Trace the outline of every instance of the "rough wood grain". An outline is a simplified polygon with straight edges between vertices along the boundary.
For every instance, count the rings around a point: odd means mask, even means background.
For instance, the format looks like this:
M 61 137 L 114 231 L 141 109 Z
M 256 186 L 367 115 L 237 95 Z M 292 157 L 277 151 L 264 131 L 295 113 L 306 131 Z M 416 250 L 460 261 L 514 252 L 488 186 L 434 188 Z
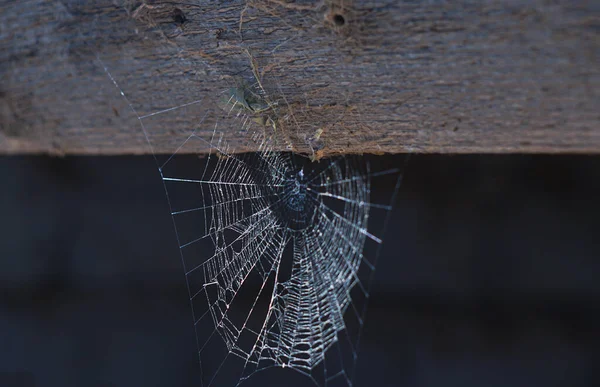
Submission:
M 277 135 L 276 148 L 325 155 L 340 153 L 395 152 L 600 152 L 600 3 L 592 1 L 557 0 L 407 1 L 388 0 L 372 2 L 276 0 L 160 2 L 103 0 L 94 2 L 64 1 L 26 1 L 2 2 L 0 16 L 0 153 L 40 152 L 98 154 L 144 153 L 149 152 L 138 121 L 101 67 L 105 65 L 141 116 L 194 101 L 200 102 L 142 119 L 155 152 L 171 154 L 193 130 L 206 138 L 215 127 L 234 151 L 255 150 L 257 146 L 241 128 L 242 118 L 218 108 L 217 101 L 233 87 L 242 83 L 251 85 L 271 107 L 267 112 L 253 113 L 249 130 Z M 209 148 L 201 141 L 187 143 L 182 152 L 206 152 Z

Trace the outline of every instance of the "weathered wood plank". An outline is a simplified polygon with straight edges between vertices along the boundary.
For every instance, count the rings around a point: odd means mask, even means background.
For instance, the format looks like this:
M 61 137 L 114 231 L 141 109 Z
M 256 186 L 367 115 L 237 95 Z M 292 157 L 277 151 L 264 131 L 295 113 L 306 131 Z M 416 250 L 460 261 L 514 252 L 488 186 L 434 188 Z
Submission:
M 86 3 L 75 1 L 25 1 L 2 2 L 0 17 L 0 153 L 43 152 L 97 154 L 145 153 L 149 150 L 136 119 L 102 68 L 104 63 L 141 116 L 197 100 L 201 102 L 143 119 L 153 147 L 157 153 L 172 153 L 195 128 L 202 137 L 211 136 L 217 122 L 217 136 L 223 136 L 235 151 L 256 150 L 257 144 L 248 141 L 247 130 L 277 135 L 276 147 L 321 155 L 362 152 L 600 152 L 600 3 L 568 0 L 401 1 L 391 0 L 368 2 L 296 0 L 194 1 L 187 2 L 127 1 L 117 5 L 110 0 Z M 271 108 L 256 114 L 244 109 L 251 118 L 243 129 L 235 108 L 228 117 L 217 101 L 242 82 L 257 94 L 253 100 Z M 207 152 L 205 142 L 188 142 L 183 152 Z

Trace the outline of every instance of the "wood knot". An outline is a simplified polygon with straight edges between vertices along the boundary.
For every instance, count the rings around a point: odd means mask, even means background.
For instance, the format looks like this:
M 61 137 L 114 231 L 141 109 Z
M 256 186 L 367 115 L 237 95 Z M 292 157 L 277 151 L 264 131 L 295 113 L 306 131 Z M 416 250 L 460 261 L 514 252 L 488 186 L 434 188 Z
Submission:
M 347 15 L 341 12 L 339 11 L 341 10 L 332 9 L 331 11 L 325 14 L 325 19 L 326 23 L 333 27 L 337 29 L 342 28 L 348 24 L 349 19 Z
M 171 16 L 174 23 L 178 25 L 178 26 L 182 26 L 187 20 L 187 19 L 183 11 L 179 8 L 175 8 L 172 12 Z
M 345 23 L 346 22 L 344 16 L 341 14 L 337 13 L 332 16 L 332 20 L 334 24 L 335 25 L 339 27 L 343 26 Z

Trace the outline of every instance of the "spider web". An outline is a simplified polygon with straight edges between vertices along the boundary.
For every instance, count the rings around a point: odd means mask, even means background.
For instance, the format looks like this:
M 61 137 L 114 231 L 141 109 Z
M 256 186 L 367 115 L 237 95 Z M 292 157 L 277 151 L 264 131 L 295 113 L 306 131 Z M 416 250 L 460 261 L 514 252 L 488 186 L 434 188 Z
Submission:
M 238 385 L 258 372 L 275 367 L 296 370 L 320 386 L 352 386 L 369 292 L 386 225 L 401 179 L 400 168 L 373 171 L 363 157 L 347 156 L 313 162 L 307 156 L 277 150 L 294 147 L 278 125 L 285 120 L 292 125 L 297 124 L 301 111 L 292 110 L 280 85 L 257 81 L 254 72 L 247 69 L 242 83 L 230 77 L 222 79 L 222 89 L 214 100 L 164 101 L 157 92 L 147 99 L 148 91 L 140 92 L 134 89 L 126 93 L 128 77 L 118 79 L 98 55 L 99 62 L 126 102 L 152 150 L 168 198 L 189 294 L 204 386 Z M 380 201 L 372 200 L 371 183 L 377 179 L 391 179 L 392 192 L 388 195 L 378 194 Z M 228 138 L 247 138 L 242 148 L 256 150 L 245 154 L 230 148 Z M 164 127 L 171 122 L 188 127 L 187 134 L 176 130 L 166 137 Z M 185 156 L 198 152 L 207 156 L 203 158 Z M 143 67 L 143 75 L 153 72 Z M 164 148 L 173 150 L 164 155 Z
M 397 179 L 391 200 L 398 190 L 400 181 L 399 168 L 372 173 L 368 163 L 356 156 L 340 157 L 317 163 L 292 153 L 271 151 L 270 140 L 258 131 L 249 136 L 259 149 L 257 153 L 234 154 L 215 127 L 207 138 L 195 129 L 184 141 L 178 149 L 163 162 L 157 154 L 159 169 L 168 196 L 189 292 L 203 375 L 203 386 L 237 385 L 258 371 L 273 367 L 291 368 L 308 376 L 318 385 L 351 385 L 370 286 L 385 226 L 375 233 L 369 219 L 373 211 L 391 212 L 392 201 L 383 204 L 371 203 L 371 178 L 391 176 Z M 194 160 L 196 168 L 184 166 L 177 155 L 193 142 L 199 142 L 209 149 L 205 160 Z M 145 131 L 145 121 L 155 115 L 142 116 L 135 114 Z M 376 246 L 372 254 L 366 254 L 368 242 Z M 238 117 L 239 123 L 249 122 L 244 114 Z M 176 111 L 181 105 L 168 110 Z

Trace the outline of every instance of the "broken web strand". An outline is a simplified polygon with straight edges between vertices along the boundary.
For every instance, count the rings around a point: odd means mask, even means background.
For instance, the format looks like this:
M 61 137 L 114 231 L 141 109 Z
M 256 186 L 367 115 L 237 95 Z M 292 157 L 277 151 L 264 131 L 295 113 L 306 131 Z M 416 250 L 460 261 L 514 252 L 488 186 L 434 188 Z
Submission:
M 143 119 L 138 113 L 107 67 L 98 54 L 95 59 L 100 63 L 102 68 L 127 104 L 132 113 L 134 114 L 139 124 L 152 155 L 153 158 L 160 172 L 161 178 L 163 178 L 162 171 L 164 164 L 161 166 L 155 152 L 147 130 L 144 124 Z M 166 186 L 163 181 L 163 186 L 168 205 L 172 209 L 169 193 Z M 180 248 L 180 257 L 184 271 L 187 271 L 185 261 Z M 199 341 L 198 332 L 194 329 L 195 338 L 198 349 L 199 347 Z M 191 300 L 191 292 L 190 285 L 186 278 L 186 287 Z M 196 320 L 194 313 L 193 305 L 190 301 L 191 307 L 192 318 L 195 322 Z M 179 236 L 175 231 L 175 235 L 178 246 L 182 245 L 181 244 Z M 204 379 L 202 364 L 200 364 L 201 379 Z M 172 216 L 173 225 L 175 230 L 177 229 L 177 226 L 173 217 Z M 162 114 L 158 111 L 154 113 L 143 117 L 148 117 L 157 114 Z M 173 107 L 165 111 L 171 111 L 177 108 Z M 172 157 L 172 156 L 165 162 L 167 163 Z M 190 136 L 186 141 L 188 141 L 191 136 Z
M 381 246 L 381 239 L 366 230 L 370 207 L 390 211 L 391 205 L 370 204 L 370 178 L 392 174 L 399 175 L 394 194 L 399 190 L 400 176 L 397 169 L 374 173 L 345 158 L 332 161 L 322 170 L 311 174 L 303 168 L 295 168 L 297 157 L 272 152 L 269 139 L 255 132 L 252 139 L 259 140 L 260 152 L 253 156 L 238 156 L 228 149 L 217 123 L 208 139 L 201 137 L 195 129 L 165 162 L 159 163 L 155 155 L 173 217 L 196 328 L 204 319 L 210 323 L 206 329 L 195 328 L 201 358 L 209 343 L 216 340 L 228 349 L 212 375 L 204 375 L 205 361 L 202 365 L 204 385 L 219 385 L 217 378 L 229 359 L 235 357 L 243 360 L 242 372 L 233 384 L 238 384 L 259 371 L 276 366 L 291 368 L 308 376 L 318 385 L 331 385 L 339 381 L 351 386 L 354 373 L 359 340 L 349 336 L 344 317 L 350 311 L 357 317 L 359 333 L 364 325 L 365 302 L 362 308 L 356 306 L 350 295 L 353 289 L 360 289 L 368 300 L 368 289 L 375 266 L 362 255 L 364 243 L 368 239 Z M 210 149 L 200 178 L 190 178 L 165 173 L 177 154 L 192 141 L 200 141 Z M 292 230 L 276 215 L 282 202 L 289 208 L 292 199 L 313 203 L 315 213 L 308 219 L 311 225 L 304 230 Z M 228 311 L 252 272 L 258 272 L 260 287 L 241 325 L 232 322 Z M 200 185 L 200 206 L 186 208 L 174 206 L 172 185 Z M 196 212 L 202 213 L 202 233 L 195 239 L 183 239 L 185 225 L 180 224 L 177 217 Z M 202 255 L 189 259 L 186 249 L 204 240 L 211 241 L 213 254 L 196 265 L 189 265 Z M 262 296 L 270 293 L 268 307 L 258 329 L 246 328 L 257 308 Z M 152 148 L 144 123 L 145 120 L 160 114 L 169 114 L 189 104 L 179 106 L 140 116 L 127 100 Z M 307 176 L 303 182 L 307 191 L 298 198 L 295 188 L 285 190 L 286 181 L 301 173 Z M 291 274 L 289 278 L 279 280 L 287 244 L 293 245 Z M 370 269 L 370 279 L 364 282 L 357 277 L 358 265 L 363 264 Z M 251 346 L 243 348 L 242 335 L 244 331 L 252 333 Z M 206 308 L 199 308 L 193 302 L 203 296 L 206 300 Z M 125 99 L 125 94 L 102 63 L 106 72 Z M 325 204 L 326 200 L 341 202 L 337 206 Z M 338 358 L 331 366 L 326 365 L 327 359 Z M 192 276 L 202 272 L 203 278 L 199 281 Z M 350 364 L 345 359 L 350 352 Z M 203 284 L 194 290 L 197 282 Z

